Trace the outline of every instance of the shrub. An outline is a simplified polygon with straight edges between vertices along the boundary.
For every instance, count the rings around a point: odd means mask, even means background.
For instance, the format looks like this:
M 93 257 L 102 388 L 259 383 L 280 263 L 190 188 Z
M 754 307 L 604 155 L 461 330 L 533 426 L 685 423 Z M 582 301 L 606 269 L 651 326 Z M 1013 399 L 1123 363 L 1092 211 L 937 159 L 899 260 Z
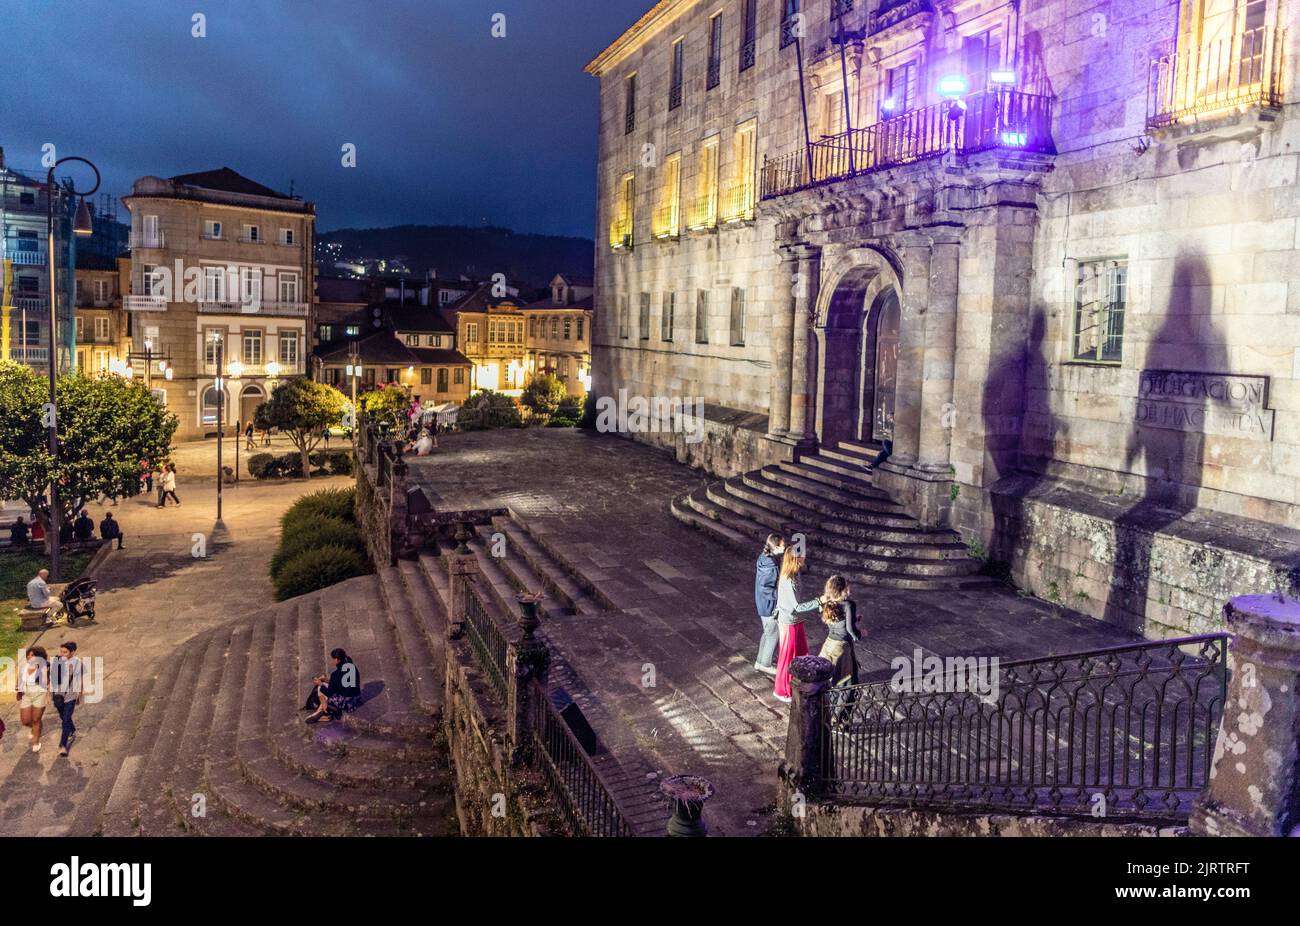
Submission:
M 533 377 L 524 390 L 520 402 L 535 414 L 544 418 L 554 416 L 560 404 L 566 397 L 565 387 L 557 378 L 549 374 L 542 373 Z
M 469 397 L 459 410 L 457 420 L 458 427 L 464 431 L 471 431 L 522 426 L 522 419 L 518 408 L 512 398 L 503 394 L 489 390 L 483 390 Z
M 268 471 L 276 459 L 275 455 L 268 453 L 256 453 L 249 457 L 246 464 L 249 474 L 256 479 L 260 479 L 267 478 Z
M 577 421 L 570 418 L 554 417 L 547 423 L 546 427 L 551 428 L 572 428 L 577 426 Z
M 355 523 L 355 488 L 321 490 L 303 495 L 288 508 L 281 519 L 282 533 L 288 533 L 292 527 L 305 518 L 314 515 L 335 519 L 350 523 Z
M 351 450 L 330 450 L 325 453 L 328 472 L 333 475 L 353 475 L 353 455 Z
M 278 576 L 273 580 L 276 599 L 281 601 L 328 587 L 351 578 L 368 574 L 370 570 L 364 558 L 355 550 L 339 546 L 323 546 L 305 550 L 284 562 Z
M 566 395 L 559 405 L 555 415 L 558 418 L 571 419 L 575 421 L 581 419 L 584 413 L 584 404 L 583 399 L 577 396 Z
M 595 430 L 597 422 L 596 398 L 594 393 L 588 393 L 585 400 L 581 417 L 577 427 L 588 430 Z
M 297 528 L 283 534 L 278 548 L 270 561 L 270 572 L 273 579 L 279 576 L 285 564 L 306 550 L 323 547 L 334 546 L 356 551 L 364 558 L 367 553 L 364 538 L 355 524 L 338 519 L 313 514 L 303 520 L 309 522 L 308 529 Z

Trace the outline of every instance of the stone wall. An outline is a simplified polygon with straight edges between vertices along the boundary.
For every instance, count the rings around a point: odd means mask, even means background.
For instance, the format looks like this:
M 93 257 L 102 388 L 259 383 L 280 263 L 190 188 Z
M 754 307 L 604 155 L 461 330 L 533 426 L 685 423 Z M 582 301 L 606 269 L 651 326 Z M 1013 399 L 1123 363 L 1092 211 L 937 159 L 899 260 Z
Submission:
M 799 836 L 820 837 L 1096 837 L 1113 836 L 1130 837 L 1189 836 L 1188 827 L 1165 827 L 1136 823 L 1117 823 L 1042 816 L 1019 816 L 1003 814 L 963 814 L 950 811 L 861 806 L 815 802 L 810 802 L 805 807 L 805 814 L 793 819 L 793 829 Z

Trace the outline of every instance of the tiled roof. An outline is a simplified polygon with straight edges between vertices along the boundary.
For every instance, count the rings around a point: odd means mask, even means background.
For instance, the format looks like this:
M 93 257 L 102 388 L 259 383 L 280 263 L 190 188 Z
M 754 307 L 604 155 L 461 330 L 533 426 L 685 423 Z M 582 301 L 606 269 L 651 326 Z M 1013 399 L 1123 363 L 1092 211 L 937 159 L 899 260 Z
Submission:
M 384 310 L 390 328 L 403 331 L 454 333 L 454 328 L 436 307 L 426 306 L 405 306 L 387 305 Z
M 240 194 L 286 199 L 293 199 L 245 177 L 228 167 L 223 167 L 218 169 L 174 176 L 170 179 L 176 183 L 207 189 Z
M 568 303 L 557 303 L 549 298 L 523 305 L 522 308 L 526 310 L 547 310 L 578 309 L 591 310 L 593 306 L 593 297 L 588 296 Z
M 402 343 L 392 332 L 382 331 L 357 340 L 358 353 L 363 364 L 403 366 L 441 364 L 446 365 L 470 364 L 469 360 L 459 351 L 443 348 L 411 348 Z M 324 344 L 319 350 L 318 356 L 324 363 L 347 363 L 352 355 L 350 345 L 345 344 L 336 348 Z

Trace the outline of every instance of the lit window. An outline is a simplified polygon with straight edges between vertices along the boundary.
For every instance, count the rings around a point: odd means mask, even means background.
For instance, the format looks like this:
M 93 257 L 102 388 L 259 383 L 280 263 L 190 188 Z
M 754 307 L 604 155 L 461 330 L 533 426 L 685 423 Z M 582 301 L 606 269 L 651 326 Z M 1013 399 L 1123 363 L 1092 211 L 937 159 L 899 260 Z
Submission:
M 680 195 L 681 153 L 674 153 L 665 160 L 660 188 L 660 199 L 654 218 L 654 233 L 658 238 L 677 237 L 680 232 Z
M 1127 294 L 1127 263 L 1123 260 L 1102 260 L 1079 263 L 1076 282 L 1075 315 L 1073 353 L 1074 360 L 1117 364 L 1121 362 Z
M 257 329 L 243 331 L 242 335 L 243 355 L 242 361 L 245 366 L 261 366 L 263 357 L 262 348 L 262 331 Z

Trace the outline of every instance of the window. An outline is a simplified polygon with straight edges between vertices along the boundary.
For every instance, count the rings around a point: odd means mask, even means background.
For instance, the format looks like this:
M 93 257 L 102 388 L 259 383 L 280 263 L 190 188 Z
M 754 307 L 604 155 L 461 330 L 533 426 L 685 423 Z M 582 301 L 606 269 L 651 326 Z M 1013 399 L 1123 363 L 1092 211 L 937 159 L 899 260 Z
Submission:
M 886 73 L 885 94 L 880 105 L 880 119 L 885 119 L 908 112 L 916 108 L 919 102 L 918 71 L 917 61 L 913 60 L 897 67 L 888 69 Z
M 631 134 L 635 128 L 636 82 L 636 75 L 632 74 L 625 79 L 625 134 Z
M 84 316 L 78 315 L 75 319 L 75 341 L 82 341 L 85 339 L 84 334 Z
M 661 340 L 665 342 L 673 342 L 675 303 L 676 292 L 667 292 L 663 294 L 661 321 Z
M 243 349 L 242 361 L 245 366 L 260 366 L 263 360 L 262 343 L 262 331 L 255 329 L 243 331 L 242 342 Z
M 111 363 L 111 355 L 109 350 L 94 350 L 94 370 L 101 373 L 109 370 Z
M 650 317 L 651 293 L 640 293 L 639 320 L 639 337 L 643 340 L 648 340 L 650 336 Z
M 723 219 L 728 222 L 752 220 L 755 201 L 756 149 L 756 123 L 750 120 L 737 128 L 733 141 L 733 156 L 731 181 L 724 204 Z
M 1127 264 L 1125 260 L 1100 260 L 1079 263 L 1076 284 L 1076 298 L 1073 355 L 1074 360 L 1119 364 L 1122 359 L 1122 352 L 1127 291 Z
M 736 287 L 732 289 L 731 297 L 730 342 L 731 346 L 744 346 L 745 340 L 745 292 L 743 288 Z
M 550 340 L 558 340 L 559 334 L 559 320 L 558 316 L 552 316 L 550 322 Z
M 94 299 L 96 303 L 109 303 L 111 296 L 111 292 L 110 281 L 102 279 L 97 279 L 93 281 Z
M 110 337 L 110 320 L 106 317 L 101 317 L 94 318 L 94 336 L 96 341 L 107 341 Z
M 474 344 L 478 342 L 479 338 L 479 325 L 475 322 L 467 323 L 466 330 L 466 337 L 470 344 Z
M 578 341 L 582 341 L 584 338 L 585 318 L 579 317 L 577 320 L 577 328 L 576 337 Z
M 245 305 L 260 306 L 262 295 L 262 270 L 254 268 L 240 268 L 241 290 L 241 300 Z
M 261 239 L 259 226 L 251 224 L 245 224 L 243 227 L 243 233 L 240 240 L 247 243 L 260 243 Z
M 679 151 L 671 155 L 665 160 L 660 190 L 660 199 L 655 216 L 655 235 L 660 238 L 677 237 L 680 232 L 680 195 L 681 155 Z
M 297 272 L 281 272 L 278 276 L 278 298 L 281 303 L 298 303 L 299 279 Z
M 430 335 L 428 338 L 428 346 L 436 348 L 440 348 L 442 345 L 442 337 L 439 335 Z
M 465 371 L 463 367 L 456 367 L 454 373 L 454 383 L 457 385 L 464 385 L 464 375 Z
M 212 240 L 220 240 L 222 236 L 222 222 L 214 220 L 205 220 L 203 237 Z
M 444 393 L 449 390 L 448 381 L 448 370 L 445 368 L 439 368 L 437 372 L 437 392 Z
M 572 332 L 572 317 L 566 316 L 563 320 L 563 340 L 571 340 Z
M 528 326 L 528 336 L 531 338 L 537 338 L 537 316 L 530 316 Z
M 162 281 L 162 273 L 155 265 L 145 264 L 142 269 L 142 287 L 144 295 L 164 295 Z
M 569 359 L 567 356 L 562 356 L 558 359 L 557 368 L 558 377 L 562 380 L 567 379 L 568 375 Z
M 216 368 L 222 362 L 221 353 L 221 348 L 224 343 L 225 333 L 219 329 L 204 329 L 204 361 L 206 366 Z
M 295 234 L 293 229 L 289 228 L 280 228 L 280 243 L 283 245 L 287 245 L 291 246 L 295 244 Z
M 988 88 L 991 74 L 1001 69 L 1002 57 L 1002 44 L 999 30 L 989 30 L 979 34 L 966 37 L 963 42 L 964 69 L 969 81 L 969 90 L 973 92 L 982 91 Z
M 633 243 L 635 212 L 635 177 L 633 173 L 626 173 L 619 181 L 613 219 L 611 223 L 610 242 L 612 248 L 630 248 Z
M 702 289 L 697 291 L 697 297 L 695 323 L 695 343 L 700 344 L 708 344 L 708 316 L 709 304 L 708 291 Z
M 683 91 L 684 39 L 680 38 L 673 43 L 671 52 L 672 56 L 670 77 L 669 100 L 668 107 L 670 111 L 679 108 L 682 102 Z
M 39 278 L 32 276 L 22 276 L 18 278 L 19 287 L 19 291 L 27 293 L 35 293 L 39 291 Z
M 225 280 L 225 273 L 223 268 L 217 267 L 204 267 L 203 271 L 204 275 L 204 287 L 203 292 L 205 302 L 220 302 L 224 300 Z
M 419 347 L 420 341 L 419 335 L 413 334 L 407 334 L 405 337 L 405 342 L 408 347 Z
M 720 84 L 721 68 L 722 22 L 722 13 L 713 16 L 710 21 L 710 25 L 706 82 L 706 91 L 715 88 Z
M 399 370 L 396 368 L 386 368 L 386 383 L 393 383 L 398 381 L 399 377 Z
M 345 336 L 350 337 L 358 337 L 360 334 L 360 326 L 355 325 L 351 325 L 345 327 Z
M 321 341 L 331 341 L 333 336 L 333 329 L 331 325 L 320 325 L 318 328 L 318 336 Z
M 619 310 L 619 337 L 626 340 L 629 336 L 629 298 L 626 294 L 620 297 Z
M 288 371 L 297 370 L 299 359 L 299 340 L 296 332 L 281 332 L 278 339 L 279 345 L 279 363 Z
M 798 39 L 803 37 L 803 18 L 800 10 L 801 4 L 800 0 L 782 0 L 782 14 L 780 47 L 784 48 L 793 43 Z
M 756 58 L 757 14 L 757 0 L 743 0 L 744 8 L 739 63 L 739 71 L 744 72 L 754 65 Z
M 420 371 L 421 385 L 430 385 L 432 382 L 432 369 L 427 367 L 422 367 Z
M 823 137 L 832 137 L 842 135 L 845 131 L 845 99 L 842 89 L 823 94 L 822 132 Z
M 159 217 L 155 215 L 143 215 L 142 219 L 143 239 L 141 246 L 147 248 L 162 248 L 162 236 L 160 232 Z
M 215 387 L 209 386 L 204 391 L 202 399 L 202 424 L 217 424 L 219 411 L 223 412 L 226 404 L 226 395 L 224 389 L 218 391 Z

